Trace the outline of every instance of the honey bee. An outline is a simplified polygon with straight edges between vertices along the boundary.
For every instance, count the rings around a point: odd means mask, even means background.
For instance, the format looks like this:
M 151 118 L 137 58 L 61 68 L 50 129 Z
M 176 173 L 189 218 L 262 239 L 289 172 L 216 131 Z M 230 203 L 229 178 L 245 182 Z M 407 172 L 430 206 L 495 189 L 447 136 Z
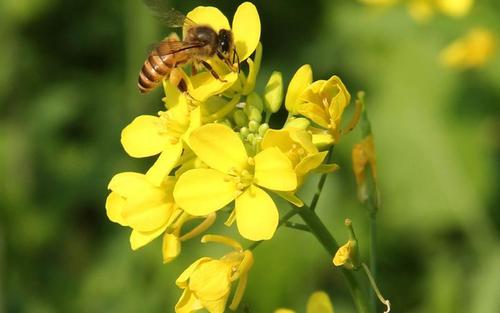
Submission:
M 162 16 L 169 27 L 181 27 L 185 26 L 185 34 L 183 40 L 179 40 L 178 36 L 170 36 L 156 44 L 145 61 L 140 72 L 138 80 L 138 87 L 141 93 L 146 93 L 152 90 L 160 84 L 164 78 L 170 78 L 175 85 L 182 91 L 186 91 L 186 86 L 180 77 L 173 77 L 176 68 L 190 63 L 193 65 L 193 69 L 197 66 L 201 66 L 211 73 L 214 78 L 223 81 L 218 74 L 207 61 L 211 57 L 216 56 L 225 63 L 229 67 L 231 71 L 239 71 L 239 58 L 235 48 L 233 37 L 232 30 L 222 29 L 217 32 L 209 25 L 201 25 L 197 24 L 178 11 L 172 9 Z M 238 64 L 236 68 L 234 66 L 235 60 Z

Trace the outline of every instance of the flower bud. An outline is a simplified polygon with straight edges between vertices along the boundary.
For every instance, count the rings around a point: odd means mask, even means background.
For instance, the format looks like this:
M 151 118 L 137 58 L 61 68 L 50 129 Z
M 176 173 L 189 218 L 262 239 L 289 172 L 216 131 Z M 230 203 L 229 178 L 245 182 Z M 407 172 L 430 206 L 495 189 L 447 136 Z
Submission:
M 250 121 L 255 121 L 256 123 L 260 123 L 262 120 L 262 113 L 257 108 L 252 106 L 252 107 L 249 108 L 248 113 L 248 117 Z
M 281 105 L 283 98 L 283 81 L 281 72 L 274 71 L 271 76 L 265 88 L 264 95 L 264 101 L 265 109 L 269 112 L 274 113 L 278 111 Z
M 250 106 L 256 107 L 260 112 L 262 112 L 264 108 L 264 106 L 263 102 L 261 98 L 256 92 L 253 92 L 247 96 L 247 104 Z
M 235 110 L 233 114 L 233 118 L 235 122 L 238 127 L 242 127 L 248 124 L 248 118 L 247 116 L 242 110 L 238 109 L 236 110 Z
M 252 120 L 248 123 L 248 127 L 249 131 L 253 133 L 257 132 L 258 128 L 259 128 L 260 124 L 254 120 Z
M 258 129 L 258 134 L 262 137 L 263 137 L 269 128 L 269 125 L 266 123 L 264 123 L 260 125 Z

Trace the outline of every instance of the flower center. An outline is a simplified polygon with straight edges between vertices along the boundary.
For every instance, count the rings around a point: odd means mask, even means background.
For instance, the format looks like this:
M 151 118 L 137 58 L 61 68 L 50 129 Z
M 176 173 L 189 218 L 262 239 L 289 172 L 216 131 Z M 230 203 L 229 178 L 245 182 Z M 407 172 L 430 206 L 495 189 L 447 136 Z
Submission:
M 247 161 L 248 165 L 246 168 L 240 170 L 236 168 L 232 168 L 228 171 L 228 175 L 225 177 L 225 181 L 231 181 L 235 183 L 238 192 L 243 192 L 247 188 L 253 183 L 255 182 L 254 171 L 255 162 L 254 162 L 253 158 L 249 157 Z
M 159 134 L 169 137 L 172 144 L 178 143 L 182 136 L 187 130 L 189 126 L 189 112 L 186 112 L 184 118 L 179 119 L 179 117 L 174 115 L 171 111 L 162 111 L 158 112 L 160 123 Z
M 291 160 L 293 167 L 295 167 L 307 154 L 307 153 L 303 147 L 295 143 L 294 143 L 290 149 L 286 152 L 287 157 Z

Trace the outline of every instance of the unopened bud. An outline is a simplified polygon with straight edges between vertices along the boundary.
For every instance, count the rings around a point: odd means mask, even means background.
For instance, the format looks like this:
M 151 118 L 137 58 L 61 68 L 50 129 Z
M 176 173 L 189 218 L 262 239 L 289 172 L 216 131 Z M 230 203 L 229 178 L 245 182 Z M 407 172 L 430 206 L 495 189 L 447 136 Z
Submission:
M 248 127 L 249 131 L 253 133 L 257 132 L 258 128 L 259 128 L 260 124 L 254 120 L 250 120 L 249 124 L 248 122 Z
M 274 113 L 278 111 L 282 103 L 283 99 L 283 85 L 282 74 L 276 71 L 272 73 L 272 74 L 265 88 L 264 95 L 264 103 L 265 107 L 268 112 Z
M 248 118 L 247 116 L 242 110 L 238 109 L 236 110 L 235 110 L 233 114 L 233 118 L 235 122 L 238 127 L 242 127 L 248 124 Z
M 263 111 L 264 107 L 264 106 L 263 102 L 261 98 L 256 92 L 253 92 L 248 95 L 246 100 L 248 105 L 256 108 L 261 112 Z
M 269 125 L 266 123 L 264 123 L 260 125 L 258 129 L 258 134 L 262 137 L 263 137 L 269 128 Z

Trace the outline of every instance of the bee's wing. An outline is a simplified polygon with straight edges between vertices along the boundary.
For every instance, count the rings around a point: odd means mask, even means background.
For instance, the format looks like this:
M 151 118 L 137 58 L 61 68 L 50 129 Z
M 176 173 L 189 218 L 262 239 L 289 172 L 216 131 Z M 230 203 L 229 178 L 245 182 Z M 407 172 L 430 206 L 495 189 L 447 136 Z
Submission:
M 197 24 L 182 13 L 172 8 L 168 7 L 167 1 L 163 0 L 143 0 L 144 3 L 149 7 L 151 11 L 153 11 L 155 16 L 168 26 L 171 27 L 182 27 L 185 25 L 190 25 L 192 26 Z
M 176 41 L 168 40 L 163 40 L 156 45 L 153 50 L 153 54 L 156 54 L 160 56 L 163 56 L 188 50 L 202 47 L 206 44 L 199 42 Z

